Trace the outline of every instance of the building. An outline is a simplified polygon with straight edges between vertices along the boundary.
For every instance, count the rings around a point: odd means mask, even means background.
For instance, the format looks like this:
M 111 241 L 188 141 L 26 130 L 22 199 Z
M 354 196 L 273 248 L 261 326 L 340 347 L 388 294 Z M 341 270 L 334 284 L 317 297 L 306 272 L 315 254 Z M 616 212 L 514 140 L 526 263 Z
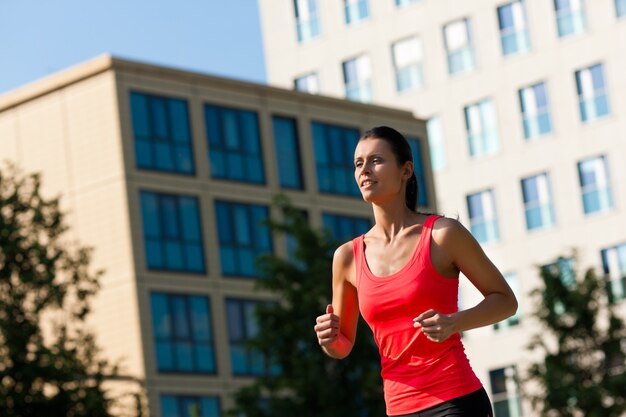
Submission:
M 524 346 L 536 329 L 528 316 L 535 306 L 527 293 L 540 285 L 537 266 L 552 262 L 559 255 L 569 255 L 572 247 L 579 250 L 579 268 L 595 267 L 605 273 L 615 296 L 623 300 L 626 290 L 626 168 L 622 162 L 626 151 L 626 77 L 626 0 L 494 0 L 472 1 L 436 0 L 259 0 L 269 85 L 409 109 L 427 121 L 438 210 L 453 217 L 458 215 L 506 277 L 520 300 L 518 316 L 496 326 L 467 332 L 464 338 L 473 366 L 495 401 L 498 416 L 532 416 L 529 404 L 520 404 L 516 376 L 529 358 Z M 472 306 L 480 297 L 470 285 L 462 286 L 462 307 Z
M 287 256 L 286 240 L 257 225 L 273 211 L 270 202 L 277 193 L 285 193 L 295 206 L 306 210 L 313 227 L 327 226 L 344 240 L 370 226 L 372 211 L 363 201 L 353 179 L 353 149 L 362 131 L 373 126 L 389 121 L 413 140 L 416 165 L 424 178 L 420 203 L 433 211 L 435 198 L 429 160 L 419 155 L 428 153 L 425 122 L 415 119 L 410 112 L 351 102 L 102 56 L 0 96 L 0 158 L 14 160 L 25 172 L 41 171 L 46 195 L 62 194 L 62 207 L 68 214 L 71 237 L 94 249 L 93 267 L 106 270 L 89 321 L 107 358 L 123 360 L 123 372 L 145 381 L 151 417 L 170 417 L 188 415 L 183 409 L 199 403 L 203 417 L 216 417 L 232 406 L 231 393 L 265 371 L 265 364 L 242 346 L 254 329 L 252 309 L 257 301 L 270 299 L 272 295 L 254 292 L 255 256 L 270 251 Z

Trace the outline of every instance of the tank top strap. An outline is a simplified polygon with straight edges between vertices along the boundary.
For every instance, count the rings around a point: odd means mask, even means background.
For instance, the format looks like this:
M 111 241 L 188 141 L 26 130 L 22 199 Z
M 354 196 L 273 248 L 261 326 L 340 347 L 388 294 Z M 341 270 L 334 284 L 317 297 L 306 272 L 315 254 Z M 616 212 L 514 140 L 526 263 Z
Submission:
M 353 248 L 355 267 L 355 278 L 357 291 L 358 291 L 360 283 L 364 261 L 364 234 L 353 239 Z
M 430 257 L 430 245 L 432 233 L 433 226 L 436 220 L 443 216 L 437 215 L 430 215 L 426 220 L 423 225 L 420 237 L 419 248 L 420 246 L 419 254 L 422 262 L 429 261 Z

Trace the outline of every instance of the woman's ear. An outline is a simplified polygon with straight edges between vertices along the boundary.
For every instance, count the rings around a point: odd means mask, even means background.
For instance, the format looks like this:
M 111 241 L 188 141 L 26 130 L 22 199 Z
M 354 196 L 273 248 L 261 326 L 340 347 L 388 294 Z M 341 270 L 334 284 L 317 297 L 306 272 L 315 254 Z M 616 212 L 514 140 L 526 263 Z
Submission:
M 414 170 L 414 166 L 412 161 L 407 161 L 406 163 L 405 161 L 403 172 L 403 179 L 408 180 L 410 179 L 413 174 Z

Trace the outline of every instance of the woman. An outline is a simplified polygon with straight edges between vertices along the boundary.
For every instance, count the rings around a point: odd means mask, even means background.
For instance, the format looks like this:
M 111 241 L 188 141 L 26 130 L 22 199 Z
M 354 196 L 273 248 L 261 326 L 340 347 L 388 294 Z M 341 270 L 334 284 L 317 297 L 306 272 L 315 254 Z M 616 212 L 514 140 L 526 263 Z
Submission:
M 337 359 L 345 358 L 353 348 L 359 311 L 372 329 L 380 354 L 387 415 L 394 416 L 442 417 L 446 416 L 491 417 L 492 411 L 488 396 L 470 366 L 461 341 L 460 332 L 498 322 L 514 314 L 517 308 L 515 296 L 499 271 L 490 261 L 474 238 L 458 221 L 444 217 L 422 214 L 415 211 L 417 188 L 410 146 L 404 137 L 392 128 L 382 126 L 371 129 L 359 140 L 355 152 L 355 176 L 364 200 L 372 204 L 376 224 L 365 234 L 340 246 L 334 254 L 332 270 L 332 303 L 316 321 L 315 329 L 319 343 L 326 354 Z M 483 295 L 484 299 L 474 307 L 458 312 L 458 276 L 461 271 Z

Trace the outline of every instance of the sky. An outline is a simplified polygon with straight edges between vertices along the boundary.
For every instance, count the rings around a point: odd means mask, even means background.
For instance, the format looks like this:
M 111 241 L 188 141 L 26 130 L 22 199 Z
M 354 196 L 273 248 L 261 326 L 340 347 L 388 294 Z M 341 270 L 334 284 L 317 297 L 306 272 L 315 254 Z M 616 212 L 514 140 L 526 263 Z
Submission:
M 0 0 L 0 94 L 107 52 L 122 58 L 255 82 L 265 83 L 266 77 L 257 0 Z

